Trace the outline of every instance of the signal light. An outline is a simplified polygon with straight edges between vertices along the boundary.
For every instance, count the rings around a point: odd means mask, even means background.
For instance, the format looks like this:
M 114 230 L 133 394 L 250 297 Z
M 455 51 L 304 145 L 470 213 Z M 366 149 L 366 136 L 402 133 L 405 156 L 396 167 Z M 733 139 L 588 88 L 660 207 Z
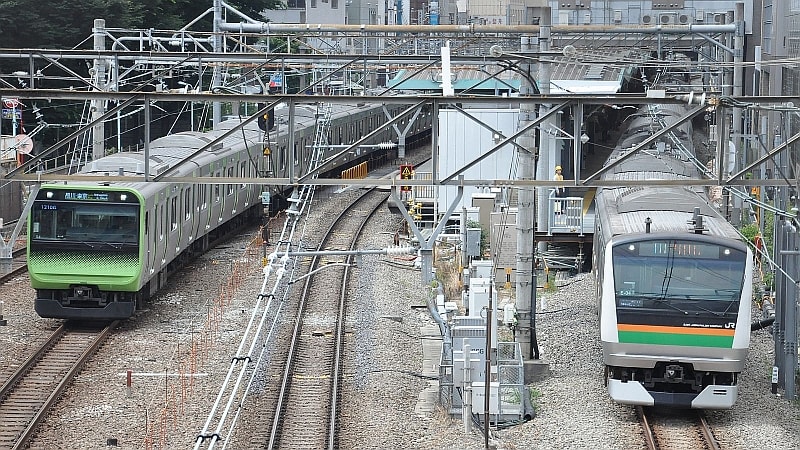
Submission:
M 269 131 L 273 129 L 275 125 L 274 108 L 272 108 L 267 111 L 258 117 L 258 127 L 263 131 Z M 265 107 L 266 105 L 262 103 L 258 103 L 258 108 L 261 109 Z

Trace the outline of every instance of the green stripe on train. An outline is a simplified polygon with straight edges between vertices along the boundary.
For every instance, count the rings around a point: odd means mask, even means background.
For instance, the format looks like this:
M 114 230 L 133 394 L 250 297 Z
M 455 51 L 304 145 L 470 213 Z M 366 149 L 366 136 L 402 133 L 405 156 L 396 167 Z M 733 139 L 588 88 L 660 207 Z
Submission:
M 619 343 L 666 345 L 703 347 L 732 348 L 733 340 L 733 336 L 720 336 L 689 334 L 662 333 L 652 332 L 644 332 L 618 331 Z
M 141 267 L 137 254 L 123 254 L 112 252 L 98 252 L 92 253 L 76 251 L 31 251 L 28 260 L 28 264 L 32 287 L 36 289 L 64 289 L 73 284 L 89 284 L 96 285 L 103 290 L 129 291 L 134 292 L 139 289 L 139 279 L 141 275 Z

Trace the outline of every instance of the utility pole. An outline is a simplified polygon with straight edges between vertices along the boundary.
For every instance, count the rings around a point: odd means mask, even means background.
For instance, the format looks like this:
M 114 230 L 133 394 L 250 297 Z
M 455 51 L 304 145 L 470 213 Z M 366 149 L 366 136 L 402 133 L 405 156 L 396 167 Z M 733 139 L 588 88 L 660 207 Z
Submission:
M 104 144 L 105 139 L 103 122 L 100 122 L 92 128 L 92 157 L 94 161 L 106 155 Z M 105 90 L 105 82 L 106 62 L 98 57 L 94 61 L 92 68 L 90 71 L 90 77 L 95 86 L 101 90 Z M 106 50 L 105 45 L 105 19 L 95 19 L 93 29 L 93 50 L 100 52 Z M 91 117 L 94 121 L 105 113 L 105 100 L 99 99 L 91 100 Z
M 539 359 L 535 322 L 537 281 L 535 271 L 536 189 L 532 187 L 520 187 L 518 193 L 517 236 L 516 291 L 517 331 L 514 338 L 519 344 L 521 354 L 524 360 L 524 377 L 526 383 L 543 375 L 549 367 Z M 536 179 L 536 157 L 542 148 L 536 142 L 536 128 L 534 127 L 520 137 L 520 144 L 525 150 L 518 149 L 520 169 L 520 180 Z M 538 38 L 538 50 L 543 51 L 549 48 L 550 30 L 550 8 L 546 6 L 543 10 L 542 26 Z M 522 96 L 534 94 L 534 87 L 530 82 L 535 72 L 526 58 L 521 66 L 522 76 L 521 92 Z M 536 105 L 524 103 L 520 107 L 519 127 L 524 128 L 537 118 Z M 536 49 L 535 36 L 523 36 L 521 42 L 521 53 L 533 53 Z M 542 82 L 549 86 L 549 67 L 540 63 L 540 72 L 543 77 Z M 539 198 L 541 203 L 541 192 L 548 189 L 540 189 Z

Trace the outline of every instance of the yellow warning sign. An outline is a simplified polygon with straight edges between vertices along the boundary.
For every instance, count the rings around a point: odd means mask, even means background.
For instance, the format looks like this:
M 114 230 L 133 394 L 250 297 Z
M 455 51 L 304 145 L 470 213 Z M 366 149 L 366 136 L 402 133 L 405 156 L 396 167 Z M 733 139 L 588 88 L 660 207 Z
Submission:
M 400 176 L 401 180 L 409 180 L 413 178 L 414 171 L 412 165 L 400 165 Z M 400 192 L 411 192 L 411 186 L 405 185 L 401 185 Z

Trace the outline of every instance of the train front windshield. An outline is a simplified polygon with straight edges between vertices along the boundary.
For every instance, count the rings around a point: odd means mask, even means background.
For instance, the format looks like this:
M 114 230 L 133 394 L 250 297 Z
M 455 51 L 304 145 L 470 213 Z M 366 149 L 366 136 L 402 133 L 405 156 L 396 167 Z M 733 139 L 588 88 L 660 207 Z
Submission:
M 98 244 L 106 249 L 113 248 L 137 247 L 139 236 L 138 228 L 139 208 L 138 202 L 123 203 L 107 201 L 80 201 L 83 197 L 77 197 L 61 192 L 50 198 L 39 196 L 32 206 L 30 239 L 32 248 L 56 245 L 60 247 L 76 246 L 83 249 L 94 248 Z M 127 200 L 132 194 L 106 193 L 104 197 L 95 195 L 99 199 L 113 199 L 112 194 L 116 194 Z
M 617 244 L 612 251 L 614 279 L 617 307 L 677 310 L 683 313 L 693 312 L 736 313 L 743 288 L 747 254 L 741 250 L 723 245 L 687 240 L 665 240 L 661 239 Z

